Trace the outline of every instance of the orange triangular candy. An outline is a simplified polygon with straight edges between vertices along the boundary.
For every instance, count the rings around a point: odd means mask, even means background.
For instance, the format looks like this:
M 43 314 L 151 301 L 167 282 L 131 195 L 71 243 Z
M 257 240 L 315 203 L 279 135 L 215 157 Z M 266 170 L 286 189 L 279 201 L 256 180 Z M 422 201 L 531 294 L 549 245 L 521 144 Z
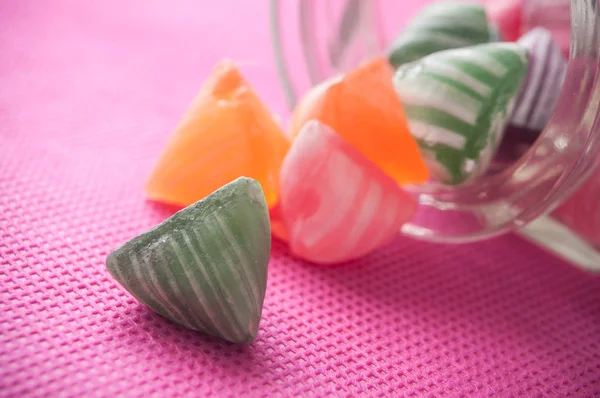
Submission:
M 385 58 L 375 58 L 343 76 L 324 82 L 310 90 L 295 110 L 291 120 L 289 133 L 291 138 L 295 137 L 307 121 L 315 119 L 329 126 L 348 141 L 367 158 L 400 184 L 425 182 L 428 178 L 428 171 L 422 159 L 416 142 L 410 133 L 401 103 L 392 85 L 393 69 Z
M 278 175 L 282 161 L 289 147 L 289 142 L 272 116 L 242 76 L 234 63 L 227 60 L 219 63 L 212 72 L 168 142 L 146 185 L 146 192 L 151 199 L 187 206 L 208 195 L 220 187 L 241 176 L 249 177 L 261 182 L 268 206 L 274 205 L 278 196 Z
M 269 211 L 271 227 L 271 232 L 273 236 L 284 242 L 289 242 L 289 235 L 286 227 L 284 222 L 281 207 L 281 202 L 277 202 Z

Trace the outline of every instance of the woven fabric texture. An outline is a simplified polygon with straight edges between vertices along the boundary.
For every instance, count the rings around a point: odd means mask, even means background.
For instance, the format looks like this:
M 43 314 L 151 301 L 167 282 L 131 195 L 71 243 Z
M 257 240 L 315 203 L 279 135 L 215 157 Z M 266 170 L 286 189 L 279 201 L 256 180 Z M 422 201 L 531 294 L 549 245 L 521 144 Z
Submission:
M 118 245 L 169 216 L 175 209 L 146 201 L 141 188 L 168 135 L 214 63 L 224 55 L 240 60 L 245 74 L 276 112 L 283 112 L 285 104 L 277 82 L 269 46 L 267 2 L 217 1 L 134 1 L 23 0 L 0 2 L 0 397 L 64 397 L 325 396 L 600 396 L 600 278 L 577 269 L 511 235 L 477 244 L 450 246 L 421 243 L 401 237 L 365 259 L 334 267 L 315 266 L 292 258 L 283 244 L 274 243 L 262 323 L 257 340 L 250 346 L 233 345 L 184 329 L 160 317 L 136 301 L 106 273 L 105 256 Z

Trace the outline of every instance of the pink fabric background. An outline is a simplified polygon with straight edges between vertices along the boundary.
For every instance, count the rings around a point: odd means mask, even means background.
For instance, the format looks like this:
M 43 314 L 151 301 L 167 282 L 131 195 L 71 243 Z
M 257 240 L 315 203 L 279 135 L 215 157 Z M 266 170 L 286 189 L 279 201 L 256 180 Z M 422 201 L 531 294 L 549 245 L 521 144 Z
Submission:
M 116 246 L 167 217 L 174 209 L 144 201 L 142 184 L 169 133 L 213 64 L 224 55 L 241 61 L 245 73 L 275 112 L 286 111 L 269 48 L 266 2 L 218 1 L 142 1 L 17 0 L 0 2 L 0 396 L 265 396 L 356 395 L 371 396 L 429 395 L 434 396 L 600 396 L 600 280 L 550 256 L 512 235 L 477 244 L 454 246 L 424 244 L 401 237 L 365 259 L 332 268 L 317 267 L 291 258 L 282 243 L 274 245 L 263 318 L 258 339 L 251 346 L 236 346 L 183 329 L 154 314 L 131 297 L 105 272 L 104 257 Z

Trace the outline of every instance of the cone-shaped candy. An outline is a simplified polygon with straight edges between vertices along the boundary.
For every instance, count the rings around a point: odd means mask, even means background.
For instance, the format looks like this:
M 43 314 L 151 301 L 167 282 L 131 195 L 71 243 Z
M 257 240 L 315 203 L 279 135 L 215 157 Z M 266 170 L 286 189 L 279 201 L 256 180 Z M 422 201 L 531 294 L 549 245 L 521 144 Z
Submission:
M 204 199 L 178 212 L 158 226 L 136 237 L 111 253 L 107 259 L 107 270 L 129 292 L 153 310 L 165 317 L 188 328 L 204 332 L 237 343 L 249 343 L 256 337 L 266 288 L 267 272 L 271 241 L 268 211 L 260 184 L 252 179 L 241 177 L 219 189 Z
M 398 183 L 422 183 L 428 179 L 428 172 L 419 153 L 418 146 L 409 131 L 402 106 L 392 86 L 393 70 L 384 58 L 377 58 L 366 63 L 342 77 L 325 82 L 312 89 L 301 102 L 294 112 L 290 126 L 290 136 L 295 138 L 308 120 L 315 119 L 329 126 L 352 145 L 367 158 Z
M 399 68 L 394 78 L 395 88 L 404 106 L 411 132 L 419 144 L 425 160 L 436 180 L 450 184 L 460 184 L 486 171 L 496 151 L 513 108 L 514 101 L 527 67 L 526 49 L 514 43 L 490 43 L 481 45 L 435 53 L 420 60 Z
M 409 220 L 416 210 L 416 201 L 412 196 L 400 189 L 394 180 L 387 176 L 350 144 L 329 127 L 317 121 L 309 121 L 297 137 L 283 163 L 280 180 L 282 213 L 287 228 L 291 252 L 300 257 L 319 264 L 333 264 L 361 257 L 375 249 L 397 235 L 402 224 Z
M 549 121 L 555 106 L 558 101 L 567 70 L 567 63 L 557 43 L 553 40 L 551 32 L 543 28 L 536 28 L 519 39 L 518 43 L 527 49 L 529 62 L 527 75 L 523 82 L 510 123 L 518 127 L 523 127 L 533 131 L 541 132 Z
M 276 202 L 278 194 L 277 179 L 281 163 L 289 147 L 289 142 L 269 111 L 265 107 L 242 76 L 233 62 L 223 61 L 215 68 L 174 133 L 171 137 L 146 185 L 147 194 L 152 199 L 186 206 L 206 196 L 221 186 L 238 177 L 245 176 L 256 179 L 262 185 L 268 205 L 272 206 Z

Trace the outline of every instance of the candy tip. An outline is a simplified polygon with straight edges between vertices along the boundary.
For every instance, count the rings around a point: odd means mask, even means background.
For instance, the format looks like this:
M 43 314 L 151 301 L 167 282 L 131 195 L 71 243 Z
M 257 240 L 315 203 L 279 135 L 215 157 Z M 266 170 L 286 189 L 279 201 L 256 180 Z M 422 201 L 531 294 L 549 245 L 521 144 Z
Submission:
M 108 254 L 106 258 L 105 263 L 106 269 L 111 276 L 120 283 L 122 282 L 118 280 L 117 276 L 119 272 L 118 271 L 118 263 L 116 259 L 118 249 L 117 249 Z

